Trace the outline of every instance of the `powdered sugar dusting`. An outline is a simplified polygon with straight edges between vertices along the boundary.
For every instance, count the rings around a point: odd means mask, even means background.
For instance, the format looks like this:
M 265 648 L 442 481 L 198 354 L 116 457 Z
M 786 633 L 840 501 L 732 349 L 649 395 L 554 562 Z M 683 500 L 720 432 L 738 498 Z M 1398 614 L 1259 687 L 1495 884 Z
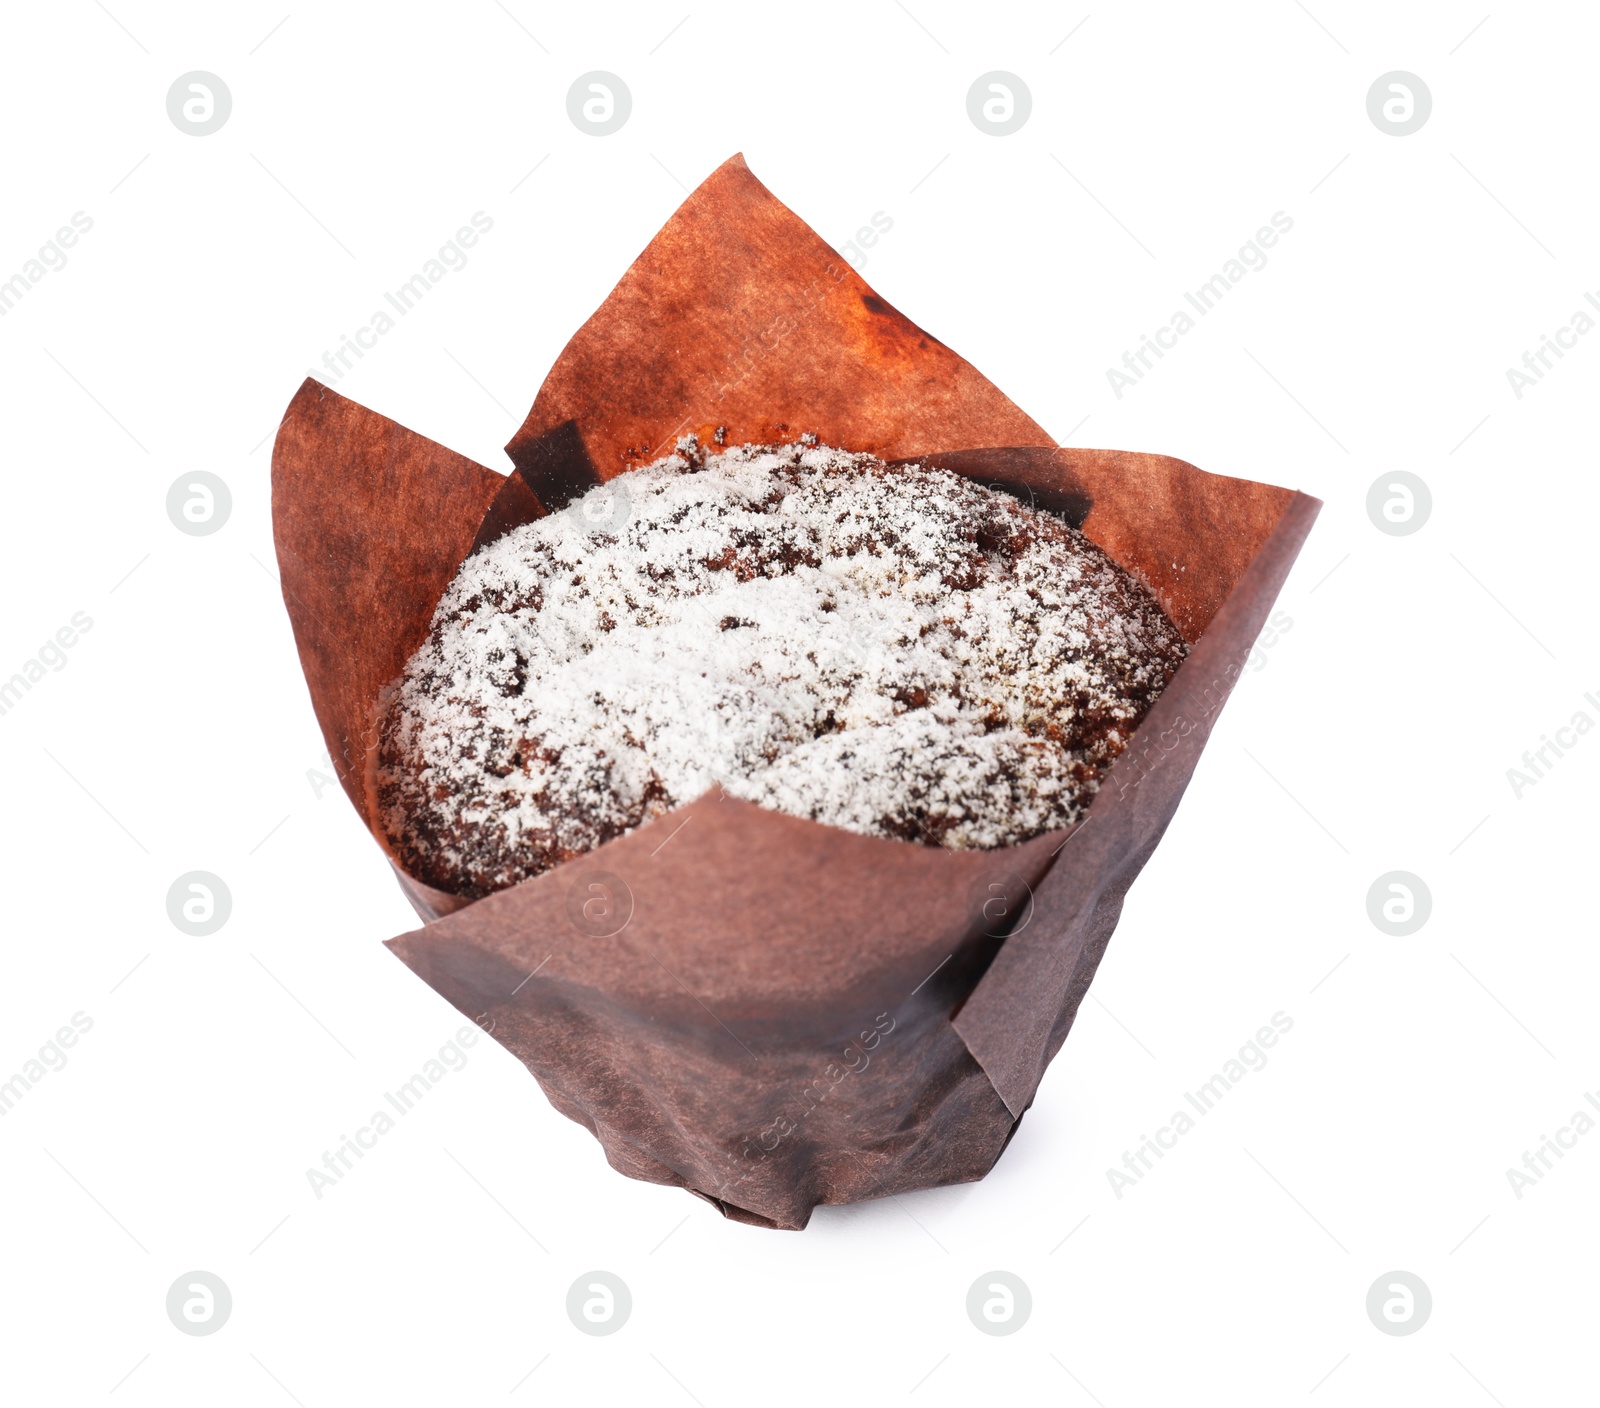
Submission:
M 1006 846 L 1072 822 L 1185 652 L 1181 639 L 1148 593 L 1065 522 L 951 473 L 813 445 L 741 446 L 710 455 L 688 439 L 670 456 L 597 490 L 568 510 L 516 529 L 468 558 L 438 606 L 429 640 L 414 655 L 385 703 L 377 788 L 386 827 L 405 865 L 421 880 L 461 894 L 485 894 L 572 858 L 720 784 L 731 796 L 854 831 L 964 849 Z

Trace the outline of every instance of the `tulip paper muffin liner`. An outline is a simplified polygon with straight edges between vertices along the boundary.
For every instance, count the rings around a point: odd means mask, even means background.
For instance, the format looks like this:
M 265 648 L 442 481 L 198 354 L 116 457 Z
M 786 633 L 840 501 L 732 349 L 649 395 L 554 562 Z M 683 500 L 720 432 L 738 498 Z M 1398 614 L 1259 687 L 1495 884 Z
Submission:
M 509 447 L 510 476 L 478 465 L 308 379 L 288 407 L 273 450 L 273 517 L 284 595 L 314 709 L 347 796 L 387 852 L 371 785 L 380 696 L 426 638 L 437 602 L 472 547 L 546 513 L 665 454 L 689 432 L 708 443 L 787 442 L 809 432 L 831 446 L 938 465 L 1023 497 L 1065 517 L 1153 591 L 1191 649 L 1076 825 L 1000 851 L 951 851 L 853 833 L 773 812 L 713 791 L 569 863 L 476 902 L 428 888 L 391 861 L 424 926 L 387 942 L 416 974 L 525 1063 L 556 1108 L 592 1131 L 619 1172 L 695 1192 L 733 1219 L 774 1228 L 804 1228 L 813 1208 L 981 1178 L 997 1161 L 1066 1036 L 1119 916 L 1123 898 L 1171 819 L 1210 732 L 1320 506 L 1295 491 L 1207 473 L 1164 455 L 1062 448 L 973 367 L 890 306 L 733 157 L 691 194 L 560 355 Z

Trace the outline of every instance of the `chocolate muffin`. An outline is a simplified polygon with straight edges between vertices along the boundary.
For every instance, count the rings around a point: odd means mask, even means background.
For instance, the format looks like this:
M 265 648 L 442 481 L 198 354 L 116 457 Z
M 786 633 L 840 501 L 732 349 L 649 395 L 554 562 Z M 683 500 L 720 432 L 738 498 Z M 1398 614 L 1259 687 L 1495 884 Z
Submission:
M 516 529 L 469 556 L 437 607 L 429 636 L 383 699 L 373 787 L 394 855 L 414 878 L 451 893 L 480 898 L 582 854 L 715 787 L 756 804 L 848 830 L 948 848 L 1006 847 L 1075 821 L 1187 649 L 1151 593 L 1064 520 L 946 471 L 811 444 L 747 445 L 710 453 L 689 438 L 672 455 L 601 486 L 563 511 Z

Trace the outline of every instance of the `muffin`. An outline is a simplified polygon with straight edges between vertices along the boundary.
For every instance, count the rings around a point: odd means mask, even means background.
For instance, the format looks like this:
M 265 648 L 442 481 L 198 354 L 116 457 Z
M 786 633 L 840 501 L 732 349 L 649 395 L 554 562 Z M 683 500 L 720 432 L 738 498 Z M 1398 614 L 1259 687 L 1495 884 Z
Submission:
M 728 795 L 849 831 L 953 849 L 1006 847 L 1074 823 L 1187 650 L 1153 595 L 1075 528 L 1047 512 L 944 470 L 819 445 L 803 442 L 708 449 L 686 438 L 673 454 L 594 489 L 562 511 L 517 528 L 471 554 L 440 601 L 428 636 L 382 699 L 372 789 L 394 857 L 418 881 L 472 899 L 539 875 L 719 786 Z

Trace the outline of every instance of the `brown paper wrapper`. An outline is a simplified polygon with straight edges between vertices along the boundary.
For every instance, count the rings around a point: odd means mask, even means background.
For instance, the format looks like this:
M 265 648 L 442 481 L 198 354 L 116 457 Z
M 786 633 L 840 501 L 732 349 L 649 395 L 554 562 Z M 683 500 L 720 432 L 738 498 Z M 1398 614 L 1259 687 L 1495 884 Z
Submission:
M 1154 591 L 1193 648 L 1076 827 L 997 852 L 953 852 L 845 832 L 710 793 L 560 868 L 473 903 L 397 874 L 425 926 L 388 942 L 407 966 L 527 1064 L 557 1109 L 591 1129 L 621 1173 L 689 1189 L 742 1222 L 803 1228 L 813 1208 L 983 1177 L 1001 1153 L 1069 1029 L 1134 880 L 1171 819 L 1205 742 L 1320 505 L 1292 490 L 1212 475 L 1166 456 L 1061 448 L 966 361 L 888 305 L 734 157 L 686 201 L 564 350 L 507 450 L 517 470 L 503 478 L 308 380 L 289 407 L 274 452 L 274 519 L 284 590 L 314 707 L 346 791 L 381 845 L 367 790 L 379 693 L 426 637 L 437 600 L 471 548 L 665 452 L 685 433 L 732 444 L 816 435 L 824 442 L 893 459 L 918 458 L 1007 489 L 1067 517 Z

